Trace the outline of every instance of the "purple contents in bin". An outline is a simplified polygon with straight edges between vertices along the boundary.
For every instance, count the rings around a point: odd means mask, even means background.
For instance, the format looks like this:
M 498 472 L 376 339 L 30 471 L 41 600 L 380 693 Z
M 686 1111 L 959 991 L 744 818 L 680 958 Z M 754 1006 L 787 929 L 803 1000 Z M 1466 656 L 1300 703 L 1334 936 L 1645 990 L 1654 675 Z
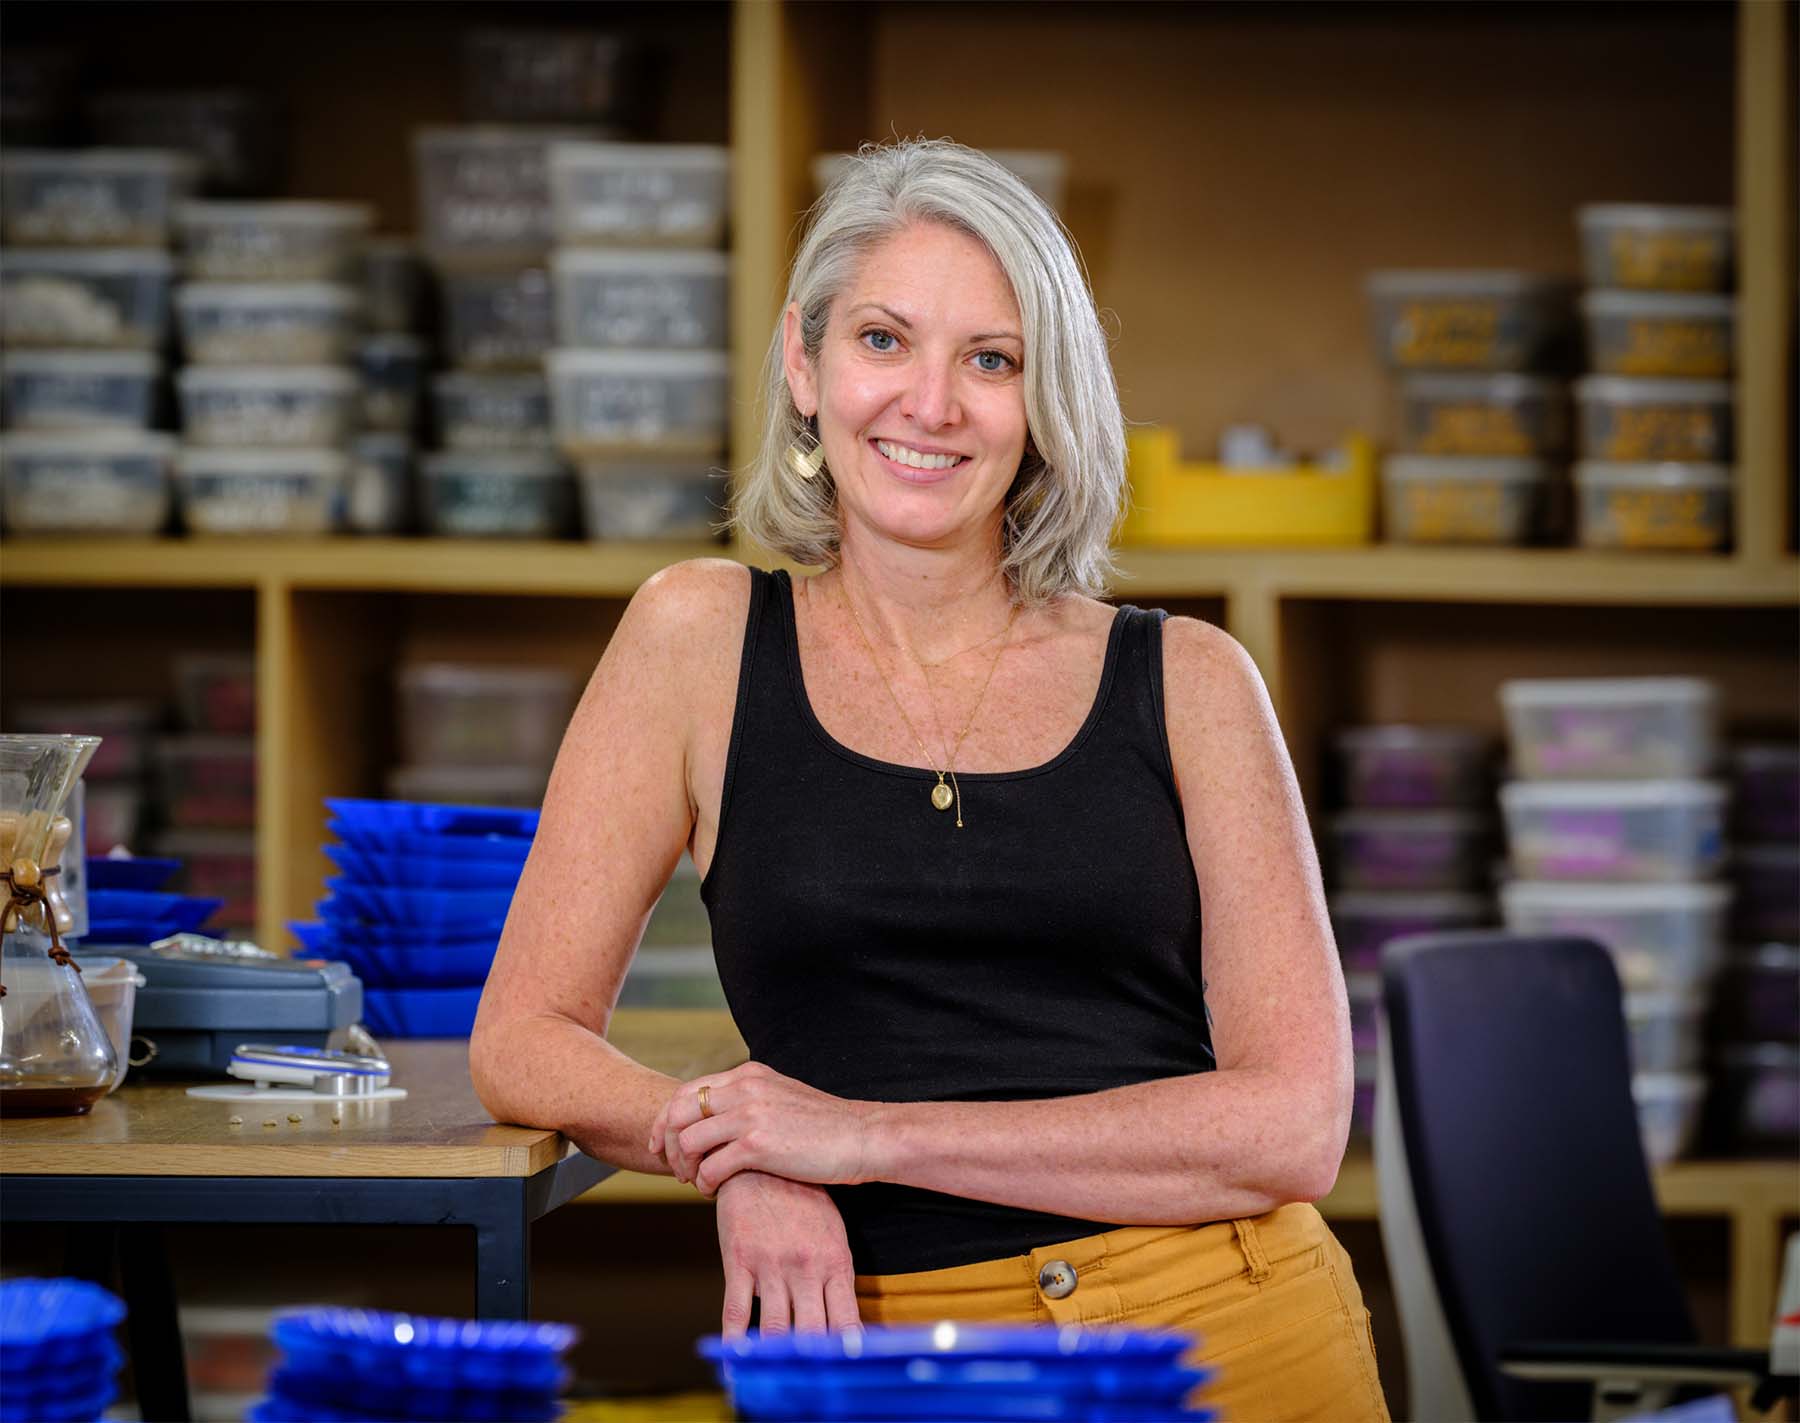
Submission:
M 1765 941 L 1790 944 L 1800 942 L 1800 845 L 1745 845 L 1736 850 L 1731 874 L 1738 888 L 1735 906 L 1735 937 L 1744 942 Z
M 1339 884 L 1349 890 L 1453 890 L 1479 887 L 1483 883 L 1491 837 L 1488 820 L 1475 814 L 1453 811 L 1353 811 L 1337 817 L 1332 824 Z
M 1759 1044 L 1726 1049 L 1721 1055 L 1722 1116 L 1728 1124 L 1735 1147 L 1746 1150 L 1778 1149 L 1786 1155 L 1800 1139 L 1800 1048 L 1782 1044 Z
M 1719 983 L 1717 998 L 1718 1020 L 1721 1035 L 1731 1041 L 1800 1044 L 1800 946 L 1769 944 L 1736 955 Z
M 1740 746 L 1733 753 L 1735 808 L 1738 834 L 1746 840 L 1800 842 L 1800 744 L 1774 743 L 1753 743 Z
M 1360 973 L 1379 972 L 1381 948 L 1390 940 L 1411 934 L 1479 927 L 1496 921 L 1491 902 L 1483 896 L 1458 893 L 1353 892 L 1336 893 L 1330 897 L 1330 913 L 1345 971 Z
M 1333 735 L 1334 751 L 1339 762 L 1344 802 L 1354 807 L 1399 809 L 1482 805 L 1485 798 L 1490 745 L 1487 736 L 1464 728 L 1377 725 L 1342 729 Z

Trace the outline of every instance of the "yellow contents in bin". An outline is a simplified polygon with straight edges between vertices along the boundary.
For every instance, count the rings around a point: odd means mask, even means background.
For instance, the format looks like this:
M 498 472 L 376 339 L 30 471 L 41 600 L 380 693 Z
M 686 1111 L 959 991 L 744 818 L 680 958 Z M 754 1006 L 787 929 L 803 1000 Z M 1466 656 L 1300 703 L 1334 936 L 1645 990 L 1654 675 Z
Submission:
M 1125 543 L 1200 546 L 1355 545 L 1373 541 L 1376 486 L 1374 445 L 1367 437 L 1353 434 L 1345 440 L 1343 469 L 1314 467 L 1260 471 L 1180 461 L 1178 432 L 1165 427 L 1134 430 L 1127 437 L 1132 506 L 1120 533 Z

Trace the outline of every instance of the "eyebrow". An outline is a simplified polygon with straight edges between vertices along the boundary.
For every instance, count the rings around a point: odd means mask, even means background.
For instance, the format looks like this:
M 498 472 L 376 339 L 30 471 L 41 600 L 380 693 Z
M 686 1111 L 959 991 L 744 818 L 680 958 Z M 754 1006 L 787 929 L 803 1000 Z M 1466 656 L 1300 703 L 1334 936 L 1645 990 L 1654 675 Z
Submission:
M 898 312 L 880 303 L 869 302 L 861 304 L 852 310 L 852 314 L 867 310 L 879 311 L 884 314 L 897 325 L 907 331 L 913 330 L 912 323 Z M 973 333 L 965 339 L 971 342 L 1006 340 L 1022 343 L 1022 338 L 1017 332 Z

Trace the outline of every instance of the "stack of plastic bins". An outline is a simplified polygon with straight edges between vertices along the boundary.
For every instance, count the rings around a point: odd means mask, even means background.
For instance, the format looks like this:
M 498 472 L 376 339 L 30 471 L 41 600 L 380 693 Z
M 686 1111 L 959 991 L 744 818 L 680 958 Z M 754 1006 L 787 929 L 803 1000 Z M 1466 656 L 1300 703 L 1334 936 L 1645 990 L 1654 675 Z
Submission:
M 1459 727 L 1388 724 L 1341 728 L 1331 737 L 1336 799 L 1345 808 L 1328 820 L 1324 860 L 1334 888 L 1328 903 L 1346 977 L 1356 1058 L 1356 1092 L 1352 1131 L 1363 1137 L 1372 1132 L 1380 1017 L 1380 955 L 1384 944 L 1405 934 L 1474 927 L 1493 922 L 1489 861 L 1496 841 L 1490 797 L 1492 745 L 1481 732 Z
M 559 142 L 550 149 L 550 174 L 557 250 L 551 259 L 557 347 L 547 358 L 557 445 L 578 468 L 585 533 L 594 540 L 709 539 L 723 533 L 727 431 L 729 258 L 726 252 L 730 154 L 723 146 Z
M 1735 946 L 1715 1002 L 1713 1140 L 1723 1151 L 1779 1155 L 1791 1159 L 1800 1145 L 1800 923 L 1800 745 L 1789 743 L 1746 743 L 1733 748 L 1731 763 L 1734 791 L 1733 844 L 1728 868 L 1737 888 L 1732 934 Z
M 174 208 L 192 191 L 197 169 L 192 158 L 170 151 L 101 149 L 70 151 L 16 149 L 0 157 L 0 371 L 6 432 L 0 439 L 5 521 L 13 534 L 156 534 L 169 522 L 175 440 L 154 429 L 162 410 L 162 351 L 168 336 L 172 265 L 168 247 Z
M 1730 542 L 1734 460 L 1735 213 L 1727 208 L 1608 204 L 1582 207 L 1578 213 L 1585 274 L 1591 289 L 1581 298 L 1592 374 L 1578 382 L 1581 463 L 1575 467 L 1578 542 L 1592 548 L 1703 552 L 1720 550 Z
M 122 1302 L 103 1288 L 82 1280 L 20 1278 L 0 1282 L 0 1374 L 6 1382 L 0 1393 L 0 1423 L 93 1423 L 110 1407 L 117 1394 L 115 1376 L 124 1359 L 113 1333 L 127 1313 Z
M 1570 417 L 1566 379 L 1573 333 L 1571 284 L 1522 271 L 1375 271 L 1367 280 L 1379 353 L 1398 378 L 1400 453 L 1386 460 L 1382 471 L 1384 536 L 1401 543 L 1517 545 L 1542 539 L 1557 526 L 1570 442 Z
M 1197 1423 L 1217 1416 L 1202 1405 L 1203 1386 L 1214 1372 L 1192 1358 L 1198 1341 L 1182 1333 L 1121 1328 L 1043 1325 L 1001 1326 L 944 1322 L 925 1326 L 871 1326 L 861 1331 L 823 1335 L 758 1335 L 700 1340 L 699 1352 L 712 1362 L 738 1416 L 747 1420 L 1056 1419 L 1100 1423 L 1160 1423 L 1164 1419 Z
M 268 1394 L 247 1416 L 254 1423 L 342 1423 L 346 1420 L 510 1420 L 514 1423 L 547 1423 L 561 1416 L 559 1397 L 570 1378 L 563 1357 L 579 1335 L 570 1325 L 516 1321 L 479 1321 L 320 1307 L 278 1315 L 270 1330 L 282 1356 L 268 1379 Z
M 578 691 L 574 675 L 562 668 L 536 666 L 422 663 L 403 665 L 396 673 L 399 741 L 403 762 L 388 773 L 387 794 L 399 800 L 476 803 L 535 808 L 541 805 L 549 774 Z
M 341 873 L 329 880 L 317 921 L 289 925 L 308 955 L 348 963 L 365 985 L 365 1023 L 378 1037 L 467 1037 L 537 823 L 536 811 L 359 800 L 328 800 L 329 830 L 337 839 L 323 849 Z
M 14 706 L 10 728 L 21 733 L 98 735 L 102 740 L 83 776 L 84 792 L 85 850 L 88 855 L 105 855 L 117 848 L 140 850 L 146 822 L 146 784 L 149 775 L 153 736 L 163 723 L 163 705 L 151 699 L 23 701 Z
M 1634 1082 L 1646 1155 L 1657 1165 L 1684 1154 L 1696 1139 L 1707 1083 L 1703 1068 L 1704 1029 L 1713 983 L 1724 962 L 1730 887 L 1716 879 L 1724 865 L 1727 785 L 1706 778 L 1718 765 L 1717 689 L 1699 678 L 1511 680 L 1500 687 L 1517 779 L 1500 789 L 1514 879 L 1501 890 L 1507 926 L 1525 933 L 1575 934 L 1596 940 L 1612 951 L 1624 991 Z
M 383 237 L 363 243 L 360 272 L 365 330 L 356 352 L 362 380 L 362 431 L 353 442 L 344 522 L 350 532 L 366 534 L 403 534 L 414 526 L 417 498 L 415 485 L 418 439 L 424 420 L 424 397 L 432 349 L 423 336 L 428 293 L 427 275 L 414 242 L 404 237 Z
M 175 669 L 182 734 L 160 738 L 152 748 L 160 778 L 162 831 L 150 840 L 152 853 L 184 863 L 176 888 L 222 901 L 217 921 L 221 927 L 238 932 L 253 930 L 257 919 L 256 837 L 255 665 L 252 656 L 197 653 L 177 657 Z

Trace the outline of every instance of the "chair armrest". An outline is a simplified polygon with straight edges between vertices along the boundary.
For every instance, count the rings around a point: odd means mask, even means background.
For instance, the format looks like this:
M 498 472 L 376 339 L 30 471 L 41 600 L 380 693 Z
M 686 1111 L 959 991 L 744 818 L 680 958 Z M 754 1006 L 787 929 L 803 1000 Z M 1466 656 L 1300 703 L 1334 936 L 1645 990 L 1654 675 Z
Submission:
M 1594 1381 L 1602 1379 L 1628 1379 L 1647 1384 L 1705 1384 L 1726 1387 L 1757 1384 L 1769 1373 L 1768 1351 L 1691 1345 L 1653 1344 L 1612 1341 L 1522 1341 L 1502 1347 L 1499 1366 L 1509 1376 L 1536 1381 Z

